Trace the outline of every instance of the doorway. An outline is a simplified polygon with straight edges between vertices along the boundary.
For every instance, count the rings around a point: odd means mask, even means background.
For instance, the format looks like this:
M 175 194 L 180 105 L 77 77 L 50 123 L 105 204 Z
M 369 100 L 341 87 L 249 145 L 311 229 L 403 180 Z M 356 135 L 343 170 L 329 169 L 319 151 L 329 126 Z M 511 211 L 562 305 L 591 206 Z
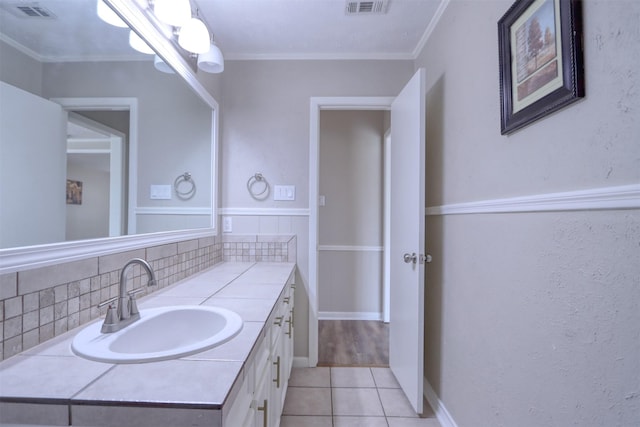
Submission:
M 388 325 L 383 323 L 384 291 L 384 199 L 385 132 L 389 125 L 389 112 L 384 110 L 335 110 L 320 111 L 319 176 L 319 239 L 318 254 L 319 366 L 388 366 Z
M 309 274 L 310 278 L 309 295 L 310 306 L 309 315 L 309 367 L 318 365 L 319 323 L 321 315 L 319 279 L 319 272 L 321 253 L 326 251 L 325 255 L 338 255 L 338 251 L 344 253 L 356 252 L 352 249 L 366 249 L 366 255 L 374 255 L 383 258 L 387 250 L 387 241 L 382 242 L 382 250 L 379 242 L 375 245 L 364 245 L 360 248 L 354 248 L 347 244 L 333 245 L 326 245 L 320 238 L 320 209 L 327 207 L 331 200 L 326 197 L 322 201 L 320 190 L 320 137 L 321 113 L 325 111 L 336 111 L 340 112 L 349 111 L 389 111 L 394 97 L 324 97 L 320 98 L 311 98 L 310 172 L 309 177 L 310 186 L 309 195 L 310 214 L 309 219 Z M 358 313 L 358 318 L 346 320 L 377 321 L 381 320 L 379 308 L 373 319 L 366 309 L 359 308 Z M 387 304 L 382 299 L 386 293 L 382 290 L 380 298 L 383 307 Z M 321 317 L 331 317 L 331 312 L 323 312 Z M 343 315 L 344 311 L 340 314 L 333 313 L 334 317 Z M 386 276 L 383 268 L 382 276 Z M 383 289 L 388 286 L 385 282 Z M 325 206 L 320 206 L 323 201 Z
M 390 276 L 395 285 L 390 290 L 389 366 L 416 413 L 421 414 L 423 409 L 424 335 L 424 264 L 429 260 L 425 253 L 424 243 L 425 157 L 425 92 L 426 70 L 420 67 L 396 97 L 311 98 L 310 126 L 309 203 L 310 207 L 309 228 L 309 366 L 316 366 L 318 362 L 318 322 L 319 214 L 319 163 L 320 113 L 322 109 L 390 109 L 393 126 L 390 160 L 391 184 L 388 189 L 392 196 L 389 233 L 392 237 L 385 244 L 385 251 L 391 251 Z
M 110 121 L 123 124 L 120 128 L 126 131 L 129 127 L 129 111 L 89 111 L 78 113 L 69 111 L 67 126 L 67 186 L 66 241 L 119 236 L 126 234 L 126 205 L 125 170 L 127 149 L 126 144 L 126 134 L 104 124 Z M 78 200 L 73 200 L 69 193 L 70 185 L 80 189 Z M 93 116 L 98 120 L 89 119 Z

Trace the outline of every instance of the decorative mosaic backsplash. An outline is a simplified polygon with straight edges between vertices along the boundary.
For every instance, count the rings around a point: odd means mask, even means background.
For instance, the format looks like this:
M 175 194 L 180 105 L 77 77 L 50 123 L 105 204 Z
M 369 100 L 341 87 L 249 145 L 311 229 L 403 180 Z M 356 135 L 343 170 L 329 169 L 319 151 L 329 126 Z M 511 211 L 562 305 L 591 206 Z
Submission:
M 117 296 L 121 269 L 130 258 L 143 258 L 149 262 L 156 276 L 157 284 L 146 289 L 140 297 L 166 287 L 223 261 L 242 262 L 295 262 L 296 249 L 296 236 L 231 236 L 207 237 L 146 248 L 29 270 L 0 275 L 0 361 L 26 350 L 105 314 L 106 308 L 98 309 L 99 303 Z M 144 287 L 146 283 L 146 275 L 138 265 L 134 265 L 128 276 L 128 290 Z

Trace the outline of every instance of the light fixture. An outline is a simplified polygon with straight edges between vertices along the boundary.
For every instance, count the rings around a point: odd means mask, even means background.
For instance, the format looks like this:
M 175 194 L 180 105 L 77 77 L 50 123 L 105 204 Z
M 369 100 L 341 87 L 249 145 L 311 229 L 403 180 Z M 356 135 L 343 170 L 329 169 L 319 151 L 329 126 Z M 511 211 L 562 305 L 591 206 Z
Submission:
M 210 41 L 209 33 L 204 23 L 199 18 L 191 18 L 185 25 L 180 28 L 178 39 L 179 45 L 184 49 L 192 53 L 203 54 L 209 51 L 210 46 L 209 39 Z
M 129 43 L 132 48 L 139 52 L 146 54 L 154 54 L 155 52 L 149 46 L 138 34 L 131 30 L 129 37 Z
M 191 8 L 189 0 L 153 0 L 153 12 L 158 19 L 164 23 L 176 27 L 181 27 L 187 23 L 191 17 Z
M 175 73 L 173 69 L 159 56 L 156 54 L 154 58 L 154 67 L 159 71 L 169 74 L 173 74 Z
M 125 28 L 129 26 L 102 0 L 97 0 L 97 15 L 105 22 L 118 27 Z
M 221 51 L 214 41 L 210 44 L 210 48 L 208 52 L 199 55 L 197 63 L 198 64 L 198 68 L 208 73 L 220 73 L 224 71 L 224 59 Z

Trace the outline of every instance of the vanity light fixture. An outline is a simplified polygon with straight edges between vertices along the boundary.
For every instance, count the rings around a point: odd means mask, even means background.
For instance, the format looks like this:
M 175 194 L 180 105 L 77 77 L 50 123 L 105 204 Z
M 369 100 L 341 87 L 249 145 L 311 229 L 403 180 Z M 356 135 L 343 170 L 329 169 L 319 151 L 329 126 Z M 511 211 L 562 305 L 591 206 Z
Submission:
M 129 41 L 130 46 L 137 51 L 146 54 L 153 54 L 155 53 L 143 39 L 136 33 L 132 30 L 130 30 Z
M 221 51 L 213 40 L 210 45 L 209 51 L 203 54 L 198 55 L 197 66 L 198 64 L 198 69 L 208 73 L 220 73 L 224 71 L 224 59 Z
M 209 39 L 210 39 L 208 30 L 204 23 L 198 18 L 191 18 L 185 25 L 180 28 L 178 38 L 178 44 L 184 49 L 192 53 L 199 54 L 203 54 L 209 51 L 210 47 Z
M 129 26 L 102 0 L 97 0 L 97 15 L 105 22 L 116 27 L 125 28 Z

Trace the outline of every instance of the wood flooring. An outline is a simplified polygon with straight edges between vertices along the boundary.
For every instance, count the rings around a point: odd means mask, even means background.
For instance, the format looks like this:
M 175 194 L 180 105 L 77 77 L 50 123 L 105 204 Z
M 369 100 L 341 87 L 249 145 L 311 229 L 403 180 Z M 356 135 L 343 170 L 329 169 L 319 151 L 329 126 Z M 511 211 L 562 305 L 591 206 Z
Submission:
M 319 320 L 318 366 L 356 366 L 389 367 L 389 347 L 388 324 L 378 321 L 350 320 Z

